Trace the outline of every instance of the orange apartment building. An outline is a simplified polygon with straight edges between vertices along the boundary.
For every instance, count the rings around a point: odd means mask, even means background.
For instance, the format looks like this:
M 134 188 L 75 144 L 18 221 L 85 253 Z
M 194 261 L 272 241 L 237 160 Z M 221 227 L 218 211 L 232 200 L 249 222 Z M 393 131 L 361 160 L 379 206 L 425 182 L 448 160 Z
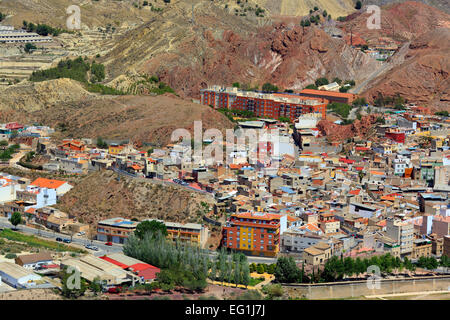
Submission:
M 165 225 L 168 233 L 167 238 L 168 240 L 172 240 L 174 242 L 178 241 L 182 242 L 189 243 L 196 246 L 204 247 L 208 238 L 209 231 L 208 228 L 201 224 L 192 223 L 188 223 L 184 224 L 175 222 L 167 222 L 162 220 L 154 219 L 149 219 L 148 222 L 153 220 L 161 222 Z
M 127 238 L 134 232 L 137 226 L 138 222 L 137 222 L 122 218 L 112 218 L 97 222 L 97 240 L 102 241 L 122 244 L 126 242 Z
M 326 107 L 329 101 L 322 98 L 304 97 L 295 94 L 277 93 L 268 93 L 244 91 L 234 88 L 226 88 L 218 86 L 213 86 L 201 90 L 201 104 L 213 106 L 216 109 L 222 109 L 222 108 L 234 110 L 251 111 L 258 117 L 269 117 L 275 119 L 282 117 L 289 118 L 292 123 L 302 114 L 313 113 L 321 113 L 322 119 L 326 119 Z
M 231 250 L 242 251 L 251 255 L 260 256 L 267 256 L 272 257 L 277 255 L 279 251 L 281 234 L 287 229 L 287 216 L 283 215 L 258 212 L 249 212 L 245 213 L 238 213 L 231 215 L 227 223 L 223 228 L 222 241 L 222 246 Z

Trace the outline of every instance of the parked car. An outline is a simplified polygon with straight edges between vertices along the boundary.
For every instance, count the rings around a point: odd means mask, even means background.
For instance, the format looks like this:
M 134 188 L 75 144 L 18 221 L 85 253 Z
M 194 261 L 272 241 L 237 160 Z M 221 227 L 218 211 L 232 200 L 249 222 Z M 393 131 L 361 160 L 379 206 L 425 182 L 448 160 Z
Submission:
M 119 287 L 114 287 L 108 288 L 107 292 L 110 293 L 120 293 L 122 289 L 122 287 L 118 286 Z
M 106 242 L 105 245 L 110 246 L 112 246 L 112 242 Z
M 63 242 L 66 243 L 70 243 L 73 242 L 69 239 L 63 239 Z
M 56 241 L 61 242 L 63 241 L 63 239 L 59 237 L 58 238 L 57 236 Z

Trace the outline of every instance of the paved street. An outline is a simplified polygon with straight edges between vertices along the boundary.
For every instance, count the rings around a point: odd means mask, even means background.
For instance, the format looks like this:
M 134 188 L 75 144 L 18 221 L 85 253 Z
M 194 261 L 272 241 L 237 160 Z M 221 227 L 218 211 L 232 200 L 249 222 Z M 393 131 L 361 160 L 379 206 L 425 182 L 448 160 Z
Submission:
M 104 255 L 104 254 L 116 252 L 122 252 L 122 245 L 116 244 L 111 245 L 113 246 L 106 246 L 103 242 L 95 240 L 92 241 L 86 238 L 75 236 L 73 236 L 71 245 L 76 245 L 92 253 L 96 256 Z M 28 234 L 30 234 L 51 240 L 54 240 L 58 237 L 65 239 L 67 238 L 70 239 L 70 236 L 63 234 L 55 232 L 36 229 L 22 225 L 17 226 L 18 231 Z M 12 224 L 6 219 L 8 218 L 0 217 L 0 228 L 13 228 Z M 90 243 L 99 248 L 99 251 L 94 251 L 84 248 L 85 245 Z
M 105 254 L 117 252 L 122 252 L 123 246 L 118 244 L 114 244 L 110 246 L 105 245 L 104 242 L 99 241 L 95 240 L 92 241 L 83 237 L 73 236 L 71 244 L 84 249 L 88 251 L 96 256 L 100 256 Z M 51 240 L 55 240 L 58 236 L 63 239 L 67 238 L 71 238 L 67 235 L 51 231 L 47 231 L 31 228 L 20 224 L 17 228 L 19 232 L 30 234 Z M 264 263 L 269 264 L 276 263 L 276 258 L 262 257 L 256 257 L 248 256 L 249 263 Z M 8 218 L 0 217 L 0 228 L 13 228 L 12 224 L 6 219 Z M 84 248 L 85 245 L 91 243 L 100 249 L 98 251 L 94 251 Z M 212 258 L 218 254 L 215 252 L 211 252 L 209 256 Z

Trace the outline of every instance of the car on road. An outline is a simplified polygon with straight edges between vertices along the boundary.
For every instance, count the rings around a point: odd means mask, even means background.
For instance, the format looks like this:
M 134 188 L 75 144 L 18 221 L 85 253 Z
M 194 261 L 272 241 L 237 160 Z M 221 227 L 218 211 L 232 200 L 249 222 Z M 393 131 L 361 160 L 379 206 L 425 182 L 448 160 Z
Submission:
M 85 232 L 81 232 L 77 233 L 77 236 L 80 236 L 85 235 Z
M 99 250 L 98 247 L 88 244 L 84 246 L 86 247 L 85 248 L 95 251 L 98 251 Z
M 58 238 L 57 236 L 56 241 L 61 242 L 63 241 L 63 239 L 59 237 Z
M 112 242 L 106 242 L 105 245 L 110 246 L 112 246 Z
M 63 242 L 66 243 L 70 243 L 73 242 L 69 239 L 63 239 Z

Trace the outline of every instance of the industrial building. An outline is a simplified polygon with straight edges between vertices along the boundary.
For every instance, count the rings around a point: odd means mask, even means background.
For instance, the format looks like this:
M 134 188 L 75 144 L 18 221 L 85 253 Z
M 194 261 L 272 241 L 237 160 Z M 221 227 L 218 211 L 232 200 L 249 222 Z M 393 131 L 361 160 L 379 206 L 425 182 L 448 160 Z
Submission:
M 19 289 L 27 289 L 32 288 L 41 287 L 46 284 L 42 277 L 27 269 L 19 265 L 9 262 L 0 262 L 0 276 L 1 280 L 10 286 Z
M 136 285 L 134 284 L 141 281 L 140 277 L 131 272 L 127 271 L 116 265 L 103 259 L 90 255 L 86 255 L 79 258 L 70 258 L 61 261 L 61 269 L 68 267 L 72 267 L 80 271 L 80 276 L 90 282 L 93 282 L 97 277 L 107 287 L 125 284 Z
M 24 30 L 18 29 L 20 30 L 16 30 L 11 26 L 0 26 L 0 43 L 30 43 L 35 42 L 50 42 L 54 40 L 48 36 L 42 36 L 36 33 L 32 32 L 28 32 Z

